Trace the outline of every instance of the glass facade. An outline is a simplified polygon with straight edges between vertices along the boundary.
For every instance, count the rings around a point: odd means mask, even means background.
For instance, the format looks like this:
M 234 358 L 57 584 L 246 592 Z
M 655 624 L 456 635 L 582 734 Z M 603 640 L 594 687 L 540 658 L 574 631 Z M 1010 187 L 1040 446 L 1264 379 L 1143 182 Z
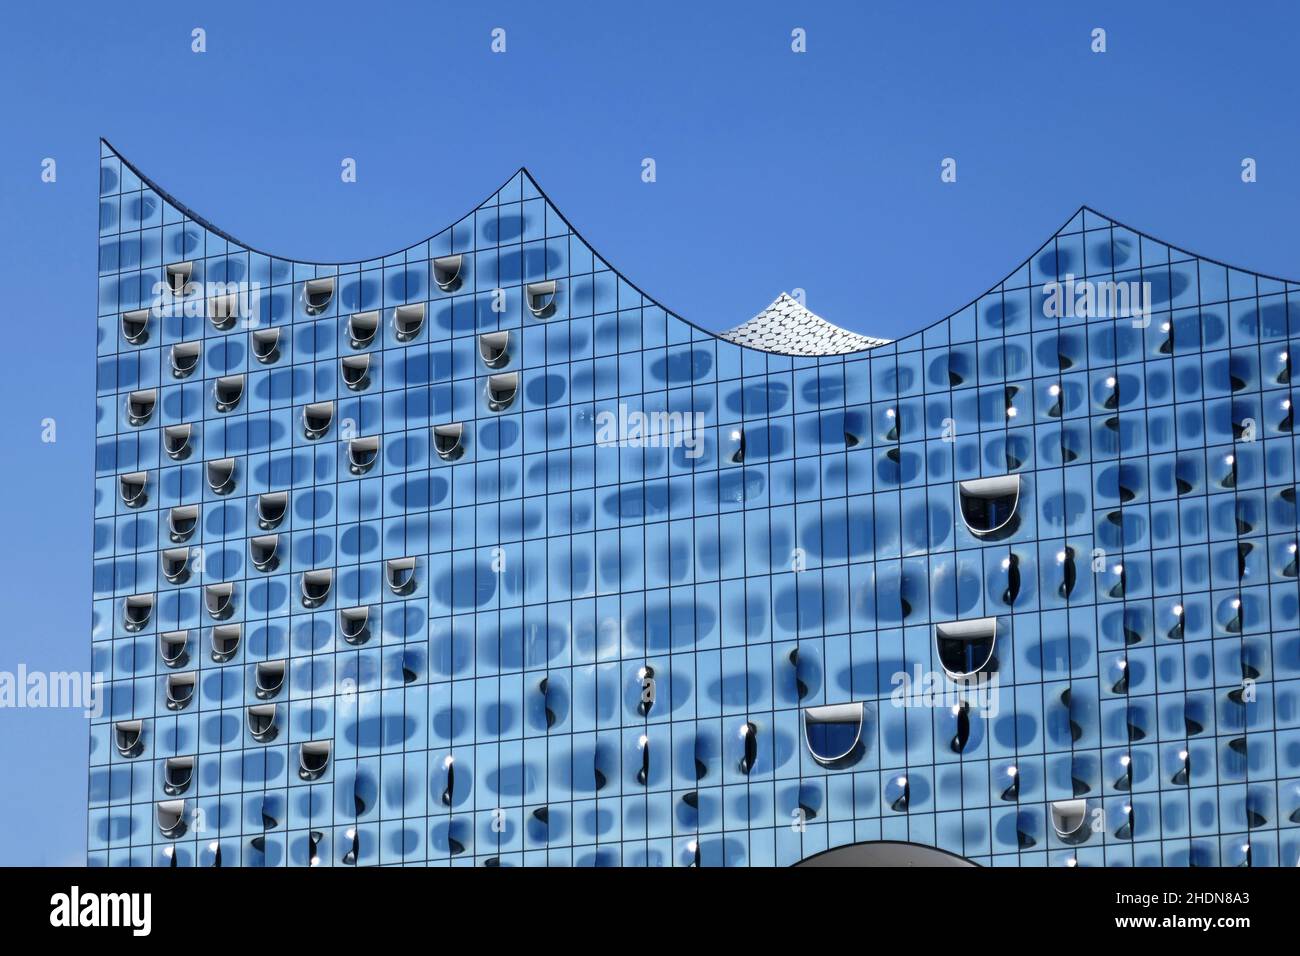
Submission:
M 1300 855 L 1300 631 L 1289 307 L 1300 286 L 1225 267 L 1148 238 L 1084 208 L 1009 277 L 967 307 L 898 341 L 821 357 L 740 346 L 666 312 L 598 257 L 523 171 L 464 219 L 427 241 L 378 260 L 325 266 L 274 258 L 245 247 L 179 205 L 102 144 L 92 663 L 110 693 L 91 734 L 89 860 L 92 865 L 788 865 L 846 845 L 900 840 L 989 865 L 1288 865 Z

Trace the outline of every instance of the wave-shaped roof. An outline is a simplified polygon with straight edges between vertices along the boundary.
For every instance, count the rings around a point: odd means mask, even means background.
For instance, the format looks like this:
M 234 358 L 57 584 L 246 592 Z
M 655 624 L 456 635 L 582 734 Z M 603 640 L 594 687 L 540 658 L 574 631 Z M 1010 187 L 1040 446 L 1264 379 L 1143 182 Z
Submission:
M 1241 269 L 1161 241 L 1084 206 L 997 284 L 946 316 L 919 324 L 907 335 L 908 339 L 949 320 L 956 320 L 977 306 L 981 315 L 1003 320 L 1017 305 L 1008 301 L 990 303 L 990 299 L 1076 275 L 1112 275 L 1153 280 L 1154 303 L 1159 310 L 1183 304 L 1177 294 L 1190 284 L 1186 277 L 1175 274 L 1180 260 L 1194 259 L 1225 268 L 1236 286 L 1249 277 L 1252 295 L 1266 293 L 1296 290 L 1295 282 Z M 785 292 L 750 320 L 722 332 L 706 329 L 666 307 L 593 251 L 598 261 L 649 302 L 700 332 L 755 351 L 803 357 L 848 355 L 893 344 L 890 340 L 850 332 L 816 315 Z M 332 271 L 331 267 L 394 257 L 433 241 L 438 235 L 379 257 L 325 263 L 272 255 L 233 237 L 179 202 L 144 174 L 106 140 L 101 140 L 104 149 L 158 196 L 201 227 L 245 249 L 275 258 Z M 591 250 L 592 246 L 554 204 L 527 169 L 523 167 L 476 209 L 494 206 L 504 194 L 544 199 L 548 210 Z M 1084 239 L 1097 236 L 1102 238 L 1089 245 Z

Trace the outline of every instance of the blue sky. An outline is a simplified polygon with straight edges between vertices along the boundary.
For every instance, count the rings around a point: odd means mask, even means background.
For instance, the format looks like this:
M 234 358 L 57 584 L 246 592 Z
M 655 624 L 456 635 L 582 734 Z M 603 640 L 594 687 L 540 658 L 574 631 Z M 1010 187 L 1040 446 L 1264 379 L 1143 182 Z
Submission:
M 1178 245 L 1261 272 L 1297 277 L 1300 157 L 1294 53 L 1300 10 L 1285 3 L 926 3 L 367 3 L 12 4 L 0 42 L 0 76 L 7 91 L 0 165 L 0 246 L 9 360 L 0 381 L 8 467 L 0 469 L 0 524 L 7 532 L 0 577 L 6 632 L 0 640 L 0 670 L 85 670 L 89 659 L 98 138 L 102 135 L 179 200 L 247 243 L 291 258 L 368 259 L 426 237 L 469 210 L 523 164 L 602 256 L 671 309 L 705 327 L 724 329 L 752 315 L 784 289 L 804 288 L 811 309 L 851 330 L 893 338 L 955 310 L 999 280 L 1083 204 Z M 87 726 L 79 711 L 0 709 L 0 864 L 84 861 Z M 1107 53 L 1090 52 L 1092 28 L 1107 30 Z M 342 158 L 357 160 L 357 183 L 340 182 Z M 490 53 L 490 32 L 505 28 L 507 53 Z M 957 159 L 957 182 L 939 181 L 943 158 Z M 1257 160 L 1258 182 L 1241 182 L 1242 158 Z M 207 53 L 190 52 L 193 28 L 207 30 Z M 57 160 L 57 182 L 41 183 L 41 160 Z M 791 52 L 793 28 L 807 30 L 807 53 Z M 641 182 L 643 158 L 656 160 L 657 182 Z M 45 418 L 55 419 L 57 442 L 40 441 Z

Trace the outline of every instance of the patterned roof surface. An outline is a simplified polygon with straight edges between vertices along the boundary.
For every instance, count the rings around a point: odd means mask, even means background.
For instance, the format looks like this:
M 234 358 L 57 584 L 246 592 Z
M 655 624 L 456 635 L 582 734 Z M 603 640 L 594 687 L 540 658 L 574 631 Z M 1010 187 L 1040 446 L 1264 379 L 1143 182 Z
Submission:
M 742 324 L 718 334 L 720 338 L 737 344 L 772 352 L 792 355 L 815 356 L 851 353 L 887 344 L 889 340 L 865 336 L 842 329 L 810 311 L 783 291 L 766 309 Z

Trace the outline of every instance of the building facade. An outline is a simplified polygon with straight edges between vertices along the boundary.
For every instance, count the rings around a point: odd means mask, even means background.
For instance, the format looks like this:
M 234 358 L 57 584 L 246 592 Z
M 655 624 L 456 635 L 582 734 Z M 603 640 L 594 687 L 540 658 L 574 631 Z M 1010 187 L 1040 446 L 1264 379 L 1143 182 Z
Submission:
M 790 865 L 804 860 L 937 859 L 986 865 L 1296 865 L 1300 849 L 1300 635 L 1289 303 L 1300 286 L 1227 267 L 1151 239 L 1084 208 L 1011 274 L 968 306 L 893 343 L 841 331 L 786 296 L 737 329 L 715 335 L 668 312 L 602 261 L 523 170 L 464 219 L 427 241 L 376 260 L 322 266 L 273 257 L 244 246 L 173 200 L 102 143 L 92 668 L 105 676 L 105 706 L 91 727 L 88 852 L 91 865 Z

